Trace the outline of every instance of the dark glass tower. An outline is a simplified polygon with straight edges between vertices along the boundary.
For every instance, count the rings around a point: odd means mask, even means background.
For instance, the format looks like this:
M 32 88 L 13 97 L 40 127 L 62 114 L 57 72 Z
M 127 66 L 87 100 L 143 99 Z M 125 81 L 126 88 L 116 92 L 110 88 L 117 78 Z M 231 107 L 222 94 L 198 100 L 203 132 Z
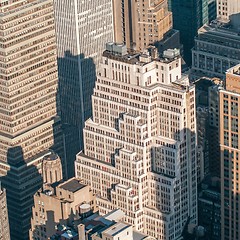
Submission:
M 169 0 L 169 10 L 172 11 L 173 17 L 173 28 L 180 31 L 180 40 L 183 45 L 184 55 L 184 59 L 188 65 L 191 65 L 191 49 L 194 45 L 194 38 L 197 34 L 198 29 L 204 24 L 208 22 L 208 0 Z

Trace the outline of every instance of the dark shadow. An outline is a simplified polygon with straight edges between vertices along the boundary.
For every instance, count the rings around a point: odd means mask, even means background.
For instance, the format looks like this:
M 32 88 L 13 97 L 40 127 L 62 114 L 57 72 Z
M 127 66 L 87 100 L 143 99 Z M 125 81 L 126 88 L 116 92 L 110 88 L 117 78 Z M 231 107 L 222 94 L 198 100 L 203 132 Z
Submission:
M 230 16 L 229 17 L 231 24 L 232 25 L 234 29 L 236 29 L 239 33 L 240 35 L 240 13 L 235 13 L 237 14 L 233 14 Z
M 204 163 L 204 176 L 210 175 L 211 176 L 220 177 L 220 163 L 219 161 L 220 157 L 219 134 L 219 89 L 222 85 L 219 83 L 215 83 L 213 79 L 202 78 L 195 82 L 196 94 L 197 119 L 198 127 L 198 144 L 202 147 L 203 151 Z
M 201 185 L 199 189 L 198 202 L 198 223 L 199 225 L 204 227 L 206 233 L 205 235 L 205 239 L 208 240 L 217 240 L 221 239 L 221 201 L 220 184 L 220 180 L 209 177 L 205 178 Z
M 209 0 L 208 5 L 208 23 L 210 23 L 217 18 L 217 4 L 215 0 Z
M 173 28 L 180 31 L 180 41 L 183 46 L 183 50 L 184 54 L 183 57 L 188 66 L 191 66 L 192 60 L 191 50 L 194 45 L 194 38 L 197 34 L 198 29 L 204 24 L 208 22 L 208 8 L 207 1 L 205 0 L 195 1 L 197 0 L 171 0 L 169 3 L 169 7 L 173 14 Z
M 170 30 L 164 34 L 163 39 L 160 41 L 155 42 L 154 45 L 158 50 L 158 51 L 161 55 L 163 52 L 164 51 L 168 49 L 173 49 L 175 48 L 180 49 L 181 54 L 182 52 L 182 45 L 180 43 L 180 34 L 178 30 L 172 29 Z
M 26 162 L 24 161 L 22 149 L 20 146 L 8 148 L 7 157 L 8 162 L 11 166 L 6 175 L 0 178 L 2 185 L 6 188 L 7 198 L 7 202 L 9 217 L 10 228 L 11 240 L 25 240 L 29 239 L 30 219 L 31 219 L 33 202 L 33 195 L 41 188 L 42 184 L 42 178 L 39 172 L 37 167 L 33 165 L 27 166 Z
M 76 154 L 83 148 L 83 134 L 82 130 L 84 126 L 85 121 L 92 116 L 92 106 L 91 97 L 95 83 L 96 77 L 96 67 L 92 58 L 85 58 L 83 53 L 77 56 L 72 55 L 70 51 L 66 51 L 64 58 L 58 58 L 59 89 L 58 93 L 58 97 L 60 104 L 58 109 L 58 113 L 61 117 L 63 125 L 64 142 L 64 146 L 66 155 L 66 169 L 68 178 L 74 176 L 74 163 Z

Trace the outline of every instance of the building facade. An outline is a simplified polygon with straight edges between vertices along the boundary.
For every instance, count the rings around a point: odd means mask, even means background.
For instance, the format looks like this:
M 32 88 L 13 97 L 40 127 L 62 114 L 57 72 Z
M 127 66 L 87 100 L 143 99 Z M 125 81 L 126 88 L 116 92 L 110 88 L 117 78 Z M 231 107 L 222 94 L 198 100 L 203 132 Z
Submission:
M 50 0 L 31 0 L 5 1 L 0 2 L 0 32 L 1 36 L 0 41 L 0 72 L 0 173 L 2 184 L 6 188 L 11 235 L 11 239 L 27 239 L 30 224 L 31 208 L 33 201 L 33 195 L 41 185 L 41 177 L 39 174 L 42 157 L 47 153 L 49 148 L 60 149 L 61 138 L 60 125 L 60 120 L 56 115 L 56 97 L 58 80 L 57 71 L 56 47 L 53 8 L 53 2 Z
M 72 178 L 60 184 L 55 188 L 52 188 L 46 185 L 45 188 L 34 195 L 34 204 L 32 213 L 31 226 L 29 233 L 30 240 L 38 239 L 43 240 L 50 239 L 51 236 L 55 234 L 58 225 L 64 225 L 71 224 L 75 219 L 85 215 L 96 211 L 95 199 L 93 194 L 89 187 L 83 184 L 76 178 Z
M 1 185 L 0 187 L 0 239 L 3 240 L 10 240 L 10 233 L 9 228 L 8 213 L 7 205 L 6 194 L 6 190 L 1 188 Z
M 240 37 L 238 33 L 238 30 L 228 25 L 218 21 L 215 21 L 208 25 L 204 25 L 198 32 L 198 35 L 195 39 L 195 44 L 192 50 L 192 61 L 191 78 L 197 79 L 203 76 L 206 77 L 219 77 L 223 79 L 225 78 L 225 72 L 230 68 L 238 64 L 240 60 Z
M 239 1 L 225 0 L 217 0 L 217 17 L 223 21 L 228 22 L 229 20 L 233 22 L 231 23 L 236 26 L 239 26 L 240 24 L 240 3 Z
M 217 18 L 217 4 L 216 0 L 208 0 L 208 23 L 212 23 L 210 22 L 214 20 Z
M 91 102 L 91 96 L 93 92 L 96 76 L 96 69 L 98 68 L 101 57 L 101 54 L 105 47 L 105 43 L 113 40 L 113 19 L 112 0 L 105 0 L 97 1 L 93 0 L 86 2 L 74 0 L 55 0 L 55 11 L 58 57 L 59 87 L 59 96 L 61 108 L 60 112 L 63 123 L 70 125 L 69 132 L 72 128 L 71 135 L 74 136 L 74 141 L 66 137 L 66 146 L 71 147 L 68 140 L 74 143 L 71 150 L 75 154 L 67 156 L 71 163 L 71 169 L 68 170 L 69 176 L 73 175 L 74 161 L 74 156 L 82 147 L 82 130 L 84 125 L 84 121 L 92 115 Z
M 221 225 L 222 223 L 221 240 L 227 240 L 240 239 L 239 225 L 240 213 L 239 208 L 240 204 L 239 189 L 240 182 L 239 177 L 240 172 L 239 167 L 239 151 L 240 147 L 239 132 L 239 126 L 240 116 L 239 112 L 240 98 L 240 90 L 239 86 L 240 80 L 240 64 L 226 71 L 226 85 L 225 89 L 220 91 L 220 139 L 221 161 Z
M 169 0 L 169 8 L 171 9 L 173 16 L 173 28 L 180 31 L 180 40 L 183 45 L 184 59 L 189 66 L 192 62 L 191 55 L 191 50 L 194 45 L 194 37 L 197 35 L 198 29 L 208 22 L 208 0 Z
M 126 214 L 125 221 L 133 225 L 136 230 L 159 239 L 176 239 L 180 238 L 182 231 L 188 220 L 197 223 L 197 196 L 196 183 L 197 179 L 196 152 L 196 131 L 195 90 L 194 86 L 190 85 L 186 76 L 181 79 L 181 61 L 179 55 L 179 51 L 169 50 L 164 53 L 164 58 L 159 58 L 154 48 L 150 48 L 150 53 L 146 52 L 142 54 L 128 52 L 125 45 L 108 44 L 107 49 L 103 54 L 101 66 L 92 98 L 93 104 L 93 118 L 86 121 L 84 131 L 84 150 L 77 155 L 75 166 L 77 177 L 83 179 L 84 183 L 89 184 L 96 195 L 100 213 L 105 214 L 115 208 L 121 208 Z
M 168 5 L 167 0 L 147 1 L 141 0 L 133 1 L 123 0 L 124 1 L 115 0 L 113 1 L 114 11 L 114 24 L 115 42 L 122 43 L 126 44 L 127 48 L 132 48 L 136 50 L 141 51 L 147 48 L 151 44 L 153 44 L 164 39 L 166 33 L 172 30 L 172 13 L 168 11 Z

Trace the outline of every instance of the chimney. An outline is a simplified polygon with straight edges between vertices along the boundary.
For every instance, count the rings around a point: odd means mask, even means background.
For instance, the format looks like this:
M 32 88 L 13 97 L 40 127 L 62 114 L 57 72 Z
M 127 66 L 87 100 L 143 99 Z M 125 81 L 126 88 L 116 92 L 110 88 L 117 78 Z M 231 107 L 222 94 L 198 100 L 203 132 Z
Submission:
M 78 240 L 86 240 L 85 235 L 85 225 L 83 224 L 79 224 L 78 227 Z

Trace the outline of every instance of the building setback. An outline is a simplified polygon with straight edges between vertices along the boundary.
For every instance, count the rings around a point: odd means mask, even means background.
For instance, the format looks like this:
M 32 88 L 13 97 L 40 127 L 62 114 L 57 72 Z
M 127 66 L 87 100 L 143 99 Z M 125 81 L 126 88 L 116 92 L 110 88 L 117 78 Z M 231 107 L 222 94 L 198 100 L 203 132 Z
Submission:
M 107 44 L 107 49 L 103 54 L 101 66 L 92 98 L 93 106 L 93 117 L 85 122 L 84 135 L 84 150 L 78 154 L 75 164 L 76 176 L 83 179 L 84 183 L 90 185 L 97 198 L 100 213 L 105 214 L 116 208 L 122 209 L 126 213 L 125 221 L 133 225 L 136 230 L 159 239 L 179 239 L 188 220 L 196 224 L 197 218 L 197 202 L 196 139 L 195 87 L 189 84 L 187 76 L 181 76 L 181 63 L 179 51 L 169 50 L 165 52 L 163 58 L 159 58 L 154 47 L 141 54 L 127 52 L 125 45 Z
M 0 72 L 0 173 L 2 184 L 6 188 L 9 218 L 10 223 L 11 239 L 24 240 L 28 239 L 28 231 L 30 226 L 31 208 L 33 201 L 33 194 L 38 190 L 41 185 L 40 166 L 43 156 L 47 153 L 49 148 L 60 149 L 61 145 L 60 119 L 56 115 L 56 97 L 58 81 L 53 6 L 52 0 L 27 0 L 7 1 L 3 0 L 0 4 Z
M 6 190 L 1 188 L 1 184 L 0 186 L 0 239 L 3 240 L 10 240 L 10 233 L 9 228 L 8 213 L 7 207 L 6 194 Z
M 239 225 L 240 213 L 239 208 L 240 204 L 239 191 L 240 181 L 239 177 L 240 173 L 239 167 L 240 143 L 239 126 L 240 116 L 239 112 L 240 98 L 240 64 L 226 71 L 226 86 L 224 90 L 220 90 L 219 96 L 220 100 L 220 139 L 221 161 L 221 231 L 221 239 L 223 240 L 240 239 Z

